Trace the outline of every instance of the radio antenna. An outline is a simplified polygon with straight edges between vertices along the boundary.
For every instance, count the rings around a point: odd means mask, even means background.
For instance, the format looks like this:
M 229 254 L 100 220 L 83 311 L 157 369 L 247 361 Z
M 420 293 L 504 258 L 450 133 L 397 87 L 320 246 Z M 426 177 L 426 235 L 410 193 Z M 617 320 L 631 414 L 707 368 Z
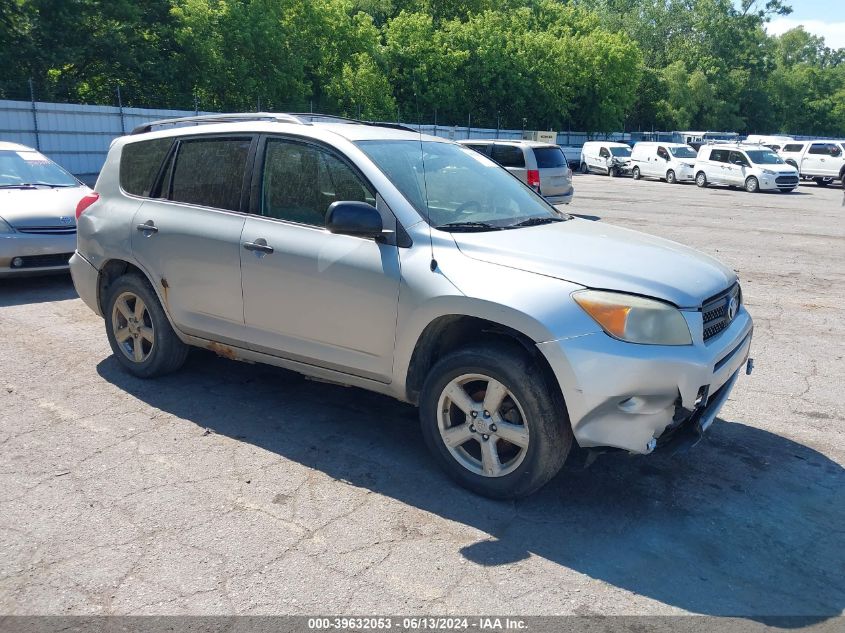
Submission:
M 431 258 L 430 263 L 430 269 L 432 272 L 436 271 L 438 265 L 434 256 L 433 243 L 433 237 L 428 194 L 427 187 L 427 181 L 424 150 L 422 136 L 422 126 L 419 105 L 417 83 L 415 78 L 414 85 L 414 93 L 419 143 L 420 145 L 421 163 L 423 182 L 426 221 L 428 228 Z

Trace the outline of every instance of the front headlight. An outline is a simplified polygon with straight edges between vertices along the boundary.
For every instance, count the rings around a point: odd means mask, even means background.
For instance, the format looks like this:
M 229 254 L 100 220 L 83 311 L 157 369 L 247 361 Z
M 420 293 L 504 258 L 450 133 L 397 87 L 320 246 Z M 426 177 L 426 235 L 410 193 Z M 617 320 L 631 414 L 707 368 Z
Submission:
M 8 223 L 2 218 L 0 218 L 0 234 L 4 234 L 13 233 L 14 231 Z
M 776 175 L 776 172 L 771 170 L 765 169 L 763 169 L 762 172 L 767 175 L 773 176 Z
M 633 343 L 660 345 L 687 345 L 692 343 L 690 332 L 685 319 L 677 308 L 661 301 L 621 293 L 592 290 L 582 290 L 572 294 L 573 298 L 585 312 L 595 320 L 607 334 L 621 340 Z

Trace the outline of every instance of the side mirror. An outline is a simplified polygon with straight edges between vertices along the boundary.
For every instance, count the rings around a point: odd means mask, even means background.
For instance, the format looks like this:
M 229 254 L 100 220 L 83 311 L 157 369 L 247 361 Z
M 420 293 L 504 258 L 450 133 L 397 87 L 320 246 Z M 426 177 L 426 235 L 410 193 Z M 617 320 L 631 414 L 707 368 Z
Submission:
M 325 225 L 328 231 L 332 233 L 367 238 L 376 238 L 383 236 L 383 225 L 382 218 L 378 210 L 368 203 L 355 201 L 336 201 L 329 206 L 325 219 Z

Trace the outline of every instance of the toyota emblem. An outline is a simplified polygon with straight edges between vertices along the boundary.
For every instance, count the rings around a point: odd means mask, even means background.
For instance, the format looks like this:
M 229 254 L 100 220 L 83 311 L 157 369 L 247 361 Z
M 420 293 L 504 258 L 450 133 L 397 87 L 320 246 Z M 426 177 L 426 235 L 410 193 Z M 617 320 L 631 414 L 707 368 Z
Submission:
M 732 297 L 728 305 L 727 310 L 727 315 L 728 321 L 732 321 L 735 317 L 737 313 L 739 305 L 736 297 Z

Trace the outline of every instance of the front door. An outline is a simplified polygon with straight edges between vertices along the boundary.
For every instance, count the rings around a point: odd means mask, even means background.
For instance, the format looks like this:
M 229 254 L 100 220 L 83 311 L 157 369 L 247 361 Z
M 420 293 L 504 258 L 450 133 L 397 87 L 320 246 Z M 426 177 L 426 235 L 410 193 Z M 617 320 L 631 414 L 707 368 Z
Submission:
M 166 177 L 160 186 L 159 199 L 146 199 L 136 212 L 133 220 L 131 244 L 134 257 L 150 275 L 176 325 L 185 332 L 202 337 L 236 339 L 243 325 L 240 260 L 240 239 L 245 217 L 240 211 L 248 180 L 246 176 L 253 137 L 208 137 L 180 140 L 174 154 L 165 168 Z
M 258 351 L 386 382 L 391 378 L 400 275 L 398 247 L 369 239 L 329 233 L 324 227 L 326 210 L 332 202 L 353 200 L 376 204 L 375 191 L 344 158 L 325 147 L 300 140 L 268 137 L 260 149 L 257 164 L 253 213 L 245 222 L 240 252 L 246 329 L 248 344 Z M 383 217 L 390 212 L 382 207 Z

